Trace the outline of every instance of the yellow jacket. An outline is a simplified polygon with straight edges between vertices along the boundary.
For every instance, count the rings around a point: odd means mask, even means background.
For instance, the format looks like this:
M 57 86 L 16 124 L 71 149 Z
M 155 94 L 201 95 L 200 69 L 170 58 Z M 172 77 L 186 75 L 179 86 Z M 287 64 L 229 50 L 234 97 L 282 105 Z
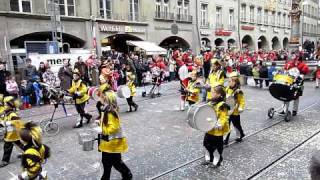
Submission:
M 223 86 L 224 84 L 224 72 L 221 70 L 216 71 L 218 72 L 212 72 L 210 73 L 206 82 L 206 84 L 210 85 L 211 86 L 211 90 L 215 87 L 220 85 Z M 212 98 L 211 91 L 207 93 L 207 99 L 211 99 Z
M 128 146 L 127 141 L 125 137 L 124 137 L 117 139 L 113 139 L 108 141 L 101 139 L 99 147 L 99 150 L 102 152 L 113 153 L 122 153 L 127 151 L 128 150 Z M 102 122 L 101 121 L 102 135 L 107 136 L 118 133 L 119 132 L 121 128 L 120 123 L 120 119 L 115 116 L 111 113 L 107 113 L 106 115 L 108 116 L 108 122 L 109 123 L 105 124 Z M 105 115 L 104 113 L 103 117 Z
M 19 134 L 18 131 L 25 126 L 23 122 L 14 111 L 7 113 L 3 121 L 2 120 L 5 130 L 4 140 L 7 142 L 12 142 L 20 140 Z
M 105 84 L 101 84 L 99 87 L 99 92 L 103 93 L 111 88 L 111 86 L 107 83 L 103 83 Z
M 187 98 L 188 101 L 191 101 L 197 103 L 199 100 L 200 89 L 199 87 L 195 87 L 196 81 L 189 81 L 187 88 L 188 92 L 189 92 Z
M 81 104 L 89 100 L 90 97 L 89 96 L 87 93 L 87 86 L 81 81 L 83 80 L 74 81 L 73 79 L 72 84 L 71 88 L 67 91 L 73 95 L 77 92 L 79 92 L 80 93 L 78 97 L 75 100 L 76 104 Z
M 4 120 L 5 114 L 5 106 L 0 106 L 0 121 Z
M 218 122 L 222 127 L 222 129 L 218 129 L 214 128 L 206 133 L 215 136 L 222 136 L 229 133 L 230 131 L 229 125 L 229 121 L 228 110 L 229 110 L 228 105 L 224 102 L 223 101 L 213 105 L 212 105 L 217 117 L 218 121 Z
M 136 94 L 136 88 L 133 81 L 129 81 L 127 84 L 127 85 L 129 88 L 131 92 L 131 96 L 135 96 Z
M 239 115 L 241 111 L 242 112 L 245 108 L 245 99 L 243 91 L 240 89 L 235 90 L 235 91 L 232 89 L 228 87 L 226 89 L 227 98 L 229 96 L 234 96 L 235 100 L 235 102 L 236 106 L 237 106 L 232 114 L 233 115 Z
M 37 149 L 35 147 L 29 146 L 29 148 L 27 144 L 26 148 L 27 147 L 22 156 L 22 162 L 23 170 L 27 172 L 29 178 L 31 179 L 36 177 L 41 173 L 42 169 L 41 165 L 44 161 L 45 148 L 42 144 L 41 148 Z

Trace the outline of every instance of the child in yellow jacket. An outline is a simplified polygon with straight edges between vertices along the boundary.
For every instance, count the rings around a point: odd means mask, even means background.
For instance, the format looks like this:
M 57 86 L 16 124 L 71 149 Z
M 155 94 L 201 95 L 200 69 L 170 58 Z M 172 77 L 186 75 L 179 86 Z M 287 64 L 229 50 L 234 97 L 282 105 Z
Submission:
M 0 124 L 5 128 L 4 141 L 4 148 L 2 161 L 0 165 L 0 168 L 7 166 L 9 164 L 14 145 L 15 145 L 21 149 L 23 149 L 23 145 L 20 140 L 20 138 L 18 132 L 24 125 L 23 121 L 21 119 L 16 112 L 16 110 L 20 105 L 20 103 L 16 100 L 15 100 L 13 96 L 8 96 L 4 98 L 5 114 L 4 118 L 1 120 Z
M 238 137 L 236 140 L 237 142 L 241 142 L 243 137 L 245 136 L 242 126 L 241 127 L 240 114 L 244 111 L 245 105 L 245 99 L 243 91 L 240 88 L 240 81 L 237 72 L 231 72 L 229 76 L 229 83 L 227 88 L 226 89 L 227 98 L 234 98 L 235 106 L 231 111 L 233 111 L 228 114 L 231 114 L 229 120 L 229 126 L 232 121 L 232 123 L 236 130 L 236 133 Z M 229 132 L 224 142 L 225 145 L 227 145 L 229 141 L 230 134 Z
M 210 93 L 213 89 L 214 87 L 219 86 L 224 86 L 224 78 L 225 74 L 223 70 L 221 69 L 221 65 L 220 61 L 216 59 L 212 59 L 211 62 L 212 65 L 210 73 L 206 81 L 206 86 L 205 86 L 208 92 L 207 93 L 207 100 L 210 100 L 212 94 Z
M 104 170 L 103 175 L 101 179 L 106 180 L 110 179 L 111 172 L 112 166 L 121 173 L 123 179 L 128 180 L 132 179 L 132 175 L 130 170 L 122 160 L 121 153 L 127 152 L 128 148 L 127 140 L 122 131 L 119 114 L 118 113 L 118 109 L 115 93 L 111 90 L 104 93 L 104 100 L 105 108 L 102 114 L 102 117 L 99 123 L 100 125 L 102 134 L 99 137 L 99 151 L 102 152 L 102 162 Z
M 220 166 L 223 159 L 222 155 L 223 151 L 223 136 L 229 133 L 229 129 L 228 114 L 229 106 L 225 103 L 225 99 L 226 95 L 224 88 L 221 86 L 217 86 L 212 89 L 211 96 L 212 97 L 209 103 L 211 105 L 212 105 L 214 111 L 217 117 L 217 122 L 213 129 L 207 132 L 204 137 L 203 144 L 206 149 L 205 157 L 205 161 L 201 164 L 206 165 L 212 164 L 215 166 Z M 216 149 L 217 150 L 219 154 L 219 156 L 216 160 L 214 157 L 214 153 Z
M 135 77 L 135 75 L 131 72 L 127 72 L 127 80 L 126 78 L 127 82 L 126 84 L 129 88 L 131 93 L 130 97 L 126 99 L 129 106 L 129 108 L 128 112 L 132 112 L 132 107 L 134 107 L 134 111 L 137 111 L 139 106 L 133 101 L 133 98 L 136 94 L 136 88 L 134 83 Z
M 187 93 L 187 100 L 190 106 L 191 105 L 192 105 L 199 102 L 199 98 L 201 89 L 200 90 L 199 84 L 201 83 L 197 81 L 197 73 L 196 71 L 192 71 L 191 74 L 191 79 L 189 80 L 187 88 L 186 87 Z

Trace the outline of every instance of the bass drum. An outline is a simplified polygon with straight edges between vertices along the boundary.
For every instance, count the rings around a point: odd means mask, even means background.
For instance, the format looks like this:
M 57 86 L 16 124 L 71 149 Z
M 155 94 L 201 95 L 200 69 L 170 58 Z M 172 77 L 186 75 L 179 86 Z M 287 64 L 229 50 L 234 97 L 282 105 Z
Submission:
M 200 104 L 196 104 L 190 107 L 187 114 L 188 118 L 188 122 L 189 126 L 193 128 L 201 131 L 206 132 L 212 129 L 213 129 L 217 122 L 217 117 L 212 107 L 210 106 L 206 103 L 198 103 Z
M 120 85 L 122 86 L 119 86 L 117 90 L 117 94 L 119 98 L 129 98 L 131 96 L 131 92 L 129 87 L 125 85 Z
M 230 96 L 226 98 L 226 104 L 229 105 L 230 109 L 229 111 L 229 115 L 231 115 L 234 111 L 236 107 L 235 97 L 234 96 Z

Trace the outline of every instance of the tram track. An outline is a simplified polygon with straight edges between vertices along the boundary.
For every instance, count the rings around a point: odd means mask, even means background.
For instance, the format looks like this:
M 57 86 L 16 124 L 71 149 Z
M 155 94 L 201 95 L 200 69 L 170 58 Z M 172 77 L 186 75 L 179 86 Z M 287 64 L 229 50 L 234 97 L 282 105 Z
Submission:
M 260 169 L 250 176 L 245 179 L 250 180 L 257 178 L 255 177 L 261 177 L 259 176 L 263 173 L 267 172 L 268 169 L 288 156 L 296 151 L 302 146 L 309 141 L 314 137 L 319 134 L 320 134 L 320 128 L 319 131 L 318 131 L 310 136 L 302 142 L 300 143 L 296 146 L 285 153 L 280 157 Z M 158 174 L 149 178 L 146 179 L 150 180 L 153 180 L 158 179 L 176 171 L 193 163 L 199 160 L 204 158 L 204 154 L 189 161 L 180 164 L 168 170 Z M 253 136 L 263 132 L 267 130 L 284 122 L 284 119 L 265 127 L 250 134 L 245 136 L 243 139 L 247 139 Z M 316 101 L 307 106 L 300 111 L 298 112 L 302 113 L 306 111 L 314 106 L 319 104 L 320 102 L 320 101 Z M 232 141 L 229 145 L 224 148 L 229 148 L 238 143 L 234 142 L 236 141 Z

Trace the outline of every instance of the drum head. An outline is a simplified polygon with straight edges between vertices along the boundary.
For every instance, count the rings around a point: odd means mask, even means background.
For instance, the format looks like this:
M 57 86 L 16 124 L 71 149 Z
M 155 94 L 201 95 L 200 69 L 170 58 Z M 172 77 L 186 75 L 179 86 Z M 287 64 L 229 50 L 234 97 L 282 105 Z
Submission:
M 226 104 L 228 104 L 229 105 L 231 110 L 235 108 L 236 103 L 235 102 L 234 96 L 229 96 L 226 100 Z
M 217 119 L 216 115 L 213 109 L 213 108 L 206 104 L 205 105 L 201 105 L 197 107 L 198 108 L 194 111 L 193 118 L 194 126 L 193 128 L 206 132 L 210 130 L 215 126 Z
M 281 101 L 283 101 L 287 102 L 295 99 L 295 92 L 294 88 L 291 88 L 291 86 L 285 85 L 284 84 L 272 83 L 269 87 L 269 91 L 272 96 L 277 99 Z
M 120 98 L 129 98 L 131 96 L 131 92 L 129 87 L 125 85 L 122 85 L 118 87 L 117 93 Z

